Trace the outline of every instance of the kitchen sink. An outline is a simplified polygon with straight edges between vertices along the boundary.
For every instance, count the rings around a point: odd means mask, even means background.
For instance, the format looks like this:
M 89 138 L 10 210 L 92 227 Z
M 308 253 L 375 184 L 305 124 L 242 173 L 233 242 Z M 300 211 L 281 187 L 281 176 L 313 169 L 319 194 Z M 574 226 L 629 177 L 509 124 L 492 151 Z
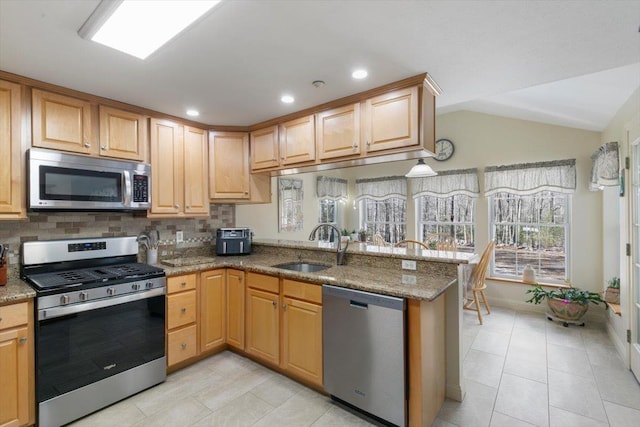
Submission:
M 273 267 L 283 269 L 294 271 L 303 272 L 315 272 L 324 270 L 330 268 L 330 266 L 319 264 L 308 263 L 300 262 L 292 262 L 290 263 L 285 263 L 281 264 L 273 265 Z

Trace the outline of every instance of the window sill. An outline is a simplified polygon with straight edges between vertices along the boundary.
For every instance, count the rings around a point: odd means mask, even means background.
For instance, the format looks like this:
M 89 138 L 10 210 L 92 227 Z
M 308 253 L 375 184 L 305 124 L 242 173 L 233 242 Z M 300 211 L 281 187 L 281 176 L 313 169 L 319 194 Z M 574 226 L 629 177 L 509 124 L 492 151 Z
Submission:
M 621 309 L 620 304 L 617 304 L 606 302 L 607 305 L 616 315 L 621 316 Z
M 488 280 L 499 282 L 511 283 L 524 285 L 529 286 L 538 285 L 547 287 L 564 288 L 569 288 L 569 285 L 561 284 L 548 283 L 542 282 L 538 282 L 534 284 L 528 283 L 523 282 L 522 280 L 505 278 L 497 277 L 486 277 L 487 281 Z

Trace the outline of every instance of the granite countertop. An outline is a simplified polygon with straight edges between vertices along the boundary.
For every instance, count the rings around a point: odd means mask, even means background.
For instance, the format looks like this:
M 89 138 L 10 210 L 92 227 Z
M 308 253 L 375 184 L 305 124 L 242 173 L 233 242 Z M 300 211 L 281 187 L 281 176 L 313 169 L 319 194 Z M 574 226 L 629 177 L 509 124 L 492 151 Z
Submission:
M 319 284 L 329 284 L 393 296 L 430 301 L 436 299 L 450 286 L 457 280 L 457 275 L 452 275 L 395 269 L 344 265 L 340 266 L 332 265 L 327 269 L 312 273 L 291 271 L 273 267 L 273 265 L 289 262 L 295 262 L 295 259 L 285 259 L 276 255 L 260 254 L 241 256 L 231 256 L 191 257 L 162 260 L 163 264 L 157 266 L 164 268 L 168 276 L 172 276 L 208 270 L 218 268 L 236 268 L 251 272 L 261 273 Z M 309 259 L 303 259 L 303 262 L 320 263 Z
M 384 247 L 361 242 L 350 242 L 347 249 L 347 253 L 367 255 L 368 256 L 383 256 L 389 258 L 411 259 L 459 264 L 465 264 L 470 262 L 478 255 L 473 253 L 455 251 L 431 250 L 424 250 L 424 249 Z M 281 247 L 293 249 L 299 249 L 322 250 L 332 252 L 336 251 L 337 244 L 317 241 L 303 241 L 272 239 L 254 239 L 253 244 L 265 246 Z
M 17 278 L 9 278 L 6 285 L 0 287 L 0 304 L 17 302 L 35 297 L 36 293 L 27 283 Z

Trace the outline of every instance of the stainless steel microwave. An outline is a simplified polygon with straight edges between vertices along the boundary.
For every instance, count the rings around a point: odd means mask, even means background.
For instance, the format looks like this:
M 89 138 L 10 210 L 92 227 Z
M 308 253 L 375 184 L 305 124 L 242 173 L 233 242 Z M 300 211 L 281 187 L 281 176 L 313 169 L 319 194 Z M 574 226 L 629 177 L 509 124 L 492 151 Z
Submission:
M 104 211 L 109 210 L 122 211 L 145 210 L 150 208 L 151 180 L 149 164 L 111 159 L 95 158 L 33 148 L 28 151 L 29 199 L 29 209 L 34 210 L 69 210 Z

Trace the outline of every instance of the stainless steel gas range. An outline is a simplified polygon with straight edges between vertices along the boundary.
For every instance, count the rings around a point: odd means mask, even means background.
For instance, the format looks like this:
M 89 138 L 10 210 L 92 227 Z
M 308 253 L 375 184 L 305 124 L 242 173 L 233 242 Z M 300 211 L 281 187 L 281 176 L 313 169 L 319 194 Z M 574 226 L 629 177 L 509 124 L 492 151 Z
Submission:
M 36 342 L 36 398 L 39 426 L 43 427 L 63 425 L 164 381 L 166 377 L 165 334 L 165 306 L 166 278 L 163 270 L 146 264 L 137 263 L 138 244 L 135 237 L 123 237 L 27 242 L 23 244 L 22 277 L 30 283 L 37 293 L 35 306 Z

